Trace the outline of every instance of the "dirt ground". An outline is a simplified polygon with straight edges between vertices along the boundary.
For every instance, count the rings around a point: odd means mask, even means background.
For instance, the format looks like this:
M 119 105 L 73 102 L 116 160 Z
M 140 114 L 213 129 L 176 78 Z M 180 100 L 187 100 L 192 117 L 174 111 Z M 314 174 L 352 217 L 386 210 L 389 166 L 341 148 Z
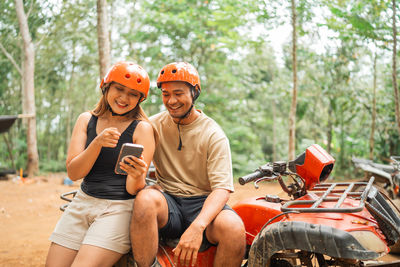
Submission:
M 62 182 L 66 174 L 51 174 L 46 176 L 40 176 L 33 179 L 26 180 L 25 183 L 15 179 L 10 179 L 6 181 L 0 181 L 0 266 L 44 266 L 44 264 L 50 243 L 48 239 L 55 225 L 61 214 L 59 207 L 66 202 L 59 198 L 60 194 L 78 189 L 78 182 L 71 186 L 63 185 Z M 235 184 L 236 193 L 232 194 L 229 203 L 232 205 L 240 199 L 257 195 L 264 195 L 268 193 L 277 194 L 280 190 L 279 186 L 275 183 L 268 183 L 263 185 L 257 190 L 250 184 L 243 186 Z M 392 261 L 400 258 L 399 256 L 388 255 L 380 259 L 386 261 Z

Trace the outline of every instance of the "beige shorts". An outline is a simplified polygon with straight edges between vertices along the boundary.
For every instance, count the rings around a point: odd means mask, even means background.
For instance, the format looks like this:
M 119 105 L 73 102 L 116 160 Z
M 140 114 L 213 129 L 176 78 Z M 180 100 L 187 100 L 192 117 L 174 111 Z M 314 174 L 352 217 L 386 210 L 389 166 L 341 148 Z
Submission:
M 130 243 L 129 231 L 134 199 L 124 200 L 112 200 L 95 198 L 86 194 L 79 189 L 73 200 L 63 214 L 57 224 L 54 231 L 50 237 L 50 241 L 60 245 L 74 250 L 78 250 L 82 244 L 91 245 L 111 250 L 123 254 L 129 252 L 131 246 Z

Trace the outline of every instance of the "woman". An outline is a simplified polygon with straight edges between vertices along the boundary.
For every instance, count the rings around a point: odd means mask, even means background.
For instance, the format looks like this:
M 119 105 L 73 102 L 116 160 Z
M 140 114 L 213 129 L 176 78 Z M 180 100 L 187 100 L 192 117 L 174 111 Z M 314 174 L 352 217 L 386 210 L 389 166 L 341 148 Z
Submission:
M 149 77 L 145 70 L 138 65 L 131 62 L 117 62 L 109 71 L 100 84 L 102 95 L 94 110 L 82 113 L 78 118 L 73 131 L 69 147 L 66 163 L 68 175 L 74 181 L 84 178 L 79 190 L 57 224 L 50 238 L 52 242 L 47 257 L 46 266 L 112 266 L 124 254 L 130 250 L 129 227 L 135 193 L 144 188 L 147 170 L 153 156 L 155 145 L 155 141 L 153 129 L 140 105 L 141 101 L 146 99 L 150 85 Z M 121 147 L 125 143 L 134 143 L 143 145 L 144 149 L 141 158 L 130 157 L 120 164 L 121 169 L 125 171 L 127 175 L 116 174 L 114 170 Z

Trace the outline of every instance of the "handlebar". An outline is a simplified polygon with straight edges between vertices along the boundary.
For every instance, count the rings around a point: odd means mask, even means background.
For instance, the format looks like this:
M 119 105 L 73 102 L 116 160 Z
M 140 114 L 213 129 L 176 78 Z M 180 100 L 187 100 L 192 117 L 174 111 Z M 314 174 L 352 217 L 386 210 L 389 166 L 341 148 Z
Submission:
M 277 173 L 281 173 L 281 174 L 286 171 L 286 163 L 284 162 L 276 162 L 272 164 L 270 163 L 261 166 L 256 170 L 252 173 L 239 178 L 239 183 L 242 185 L 256 180 L 260 178 L 267 177 L 276 177 Z
M 305 191 L 304 186 L 305 185 L 304 180 L 300 185 L 295 176 L 299 177 L 296 173 L 292 173 L 287 171 L 287 163 L 283 161 L 277 161 L 275 162 L 266 164 L 261 166 L 252 173 L 246 175 L 238 178 L 238 180 L 241 185 L 243 185 L 250 182 L 255 181 L 254 186 L 258 189 L 258 183 L 262 181 L 269 181 L 278 180 L 280 185 L 285 192 L 290 196 L 303 193 Z M 287 186 L 283 180 L 282 181 L 282 176 L 290 176 L 294 182 Z
M 256 171 L 252 173 L 239 178 L 238 180 L 241 185 L 243 185 L 249 182 L 251 182 L 255 180 L 263 177 L 264 175 L 264 173 L 259 170 L 256 170 Z

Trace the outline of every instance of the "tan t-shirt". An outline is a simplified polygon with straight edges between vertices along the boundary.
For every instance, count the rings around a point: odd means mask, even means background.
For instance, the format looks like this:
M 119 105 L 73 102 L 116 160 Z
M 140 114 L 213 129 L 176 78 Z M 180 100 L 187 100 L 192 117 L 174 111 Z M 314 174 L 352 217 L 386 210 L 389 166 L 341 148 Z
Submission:
M 213 189 L 220 188 L 234 192 L 230 147 L 228 139 L 222 130 L 216 122 L 201 112 L 199 117 L 194 121 L 187 125 L 180 125 L 180 134 L 182 142 L 182 149 L 178 151 L 179 141 L 179 134 L 177 126 L 167 111 L 155 115 L 150 118 L 159 135 L 159 141 L 155 151 L 153 161 L 156 168 L 156 175 L 159 185 L 167 192 L 175 196 L 184 197 L 204 195 L 208 195 Z

